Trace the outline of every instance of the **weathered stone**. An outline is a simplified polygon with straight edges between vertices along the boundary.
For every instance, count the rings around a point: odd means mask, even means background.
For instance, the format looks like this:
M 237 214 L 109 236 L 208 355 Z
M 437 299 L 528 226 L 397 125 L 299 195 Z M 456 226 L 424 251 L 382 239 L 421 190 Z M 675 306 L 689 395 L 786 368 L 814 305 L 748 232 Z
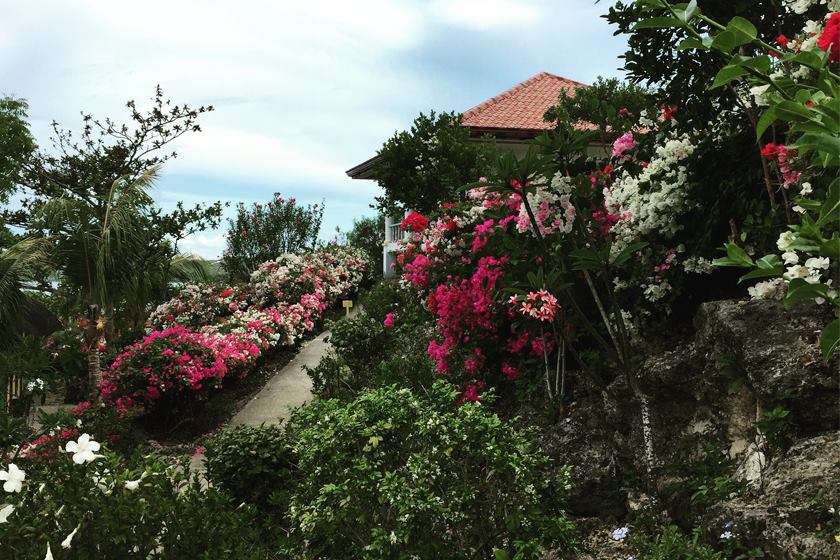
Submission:
M 785 456 L 771 464 L 764 473 L 764 486 L 744 495 L 713 506 L 704 517 L 704 525 L 716 531 L 729 521 L 735 522 L 733 530 L 744 543 L 762 548 L 769 559 L 792 560 L 802 558 L 817 560 L 840 559 L 840 544 L 834 540 L 839 529 L 835 524 L 837 517 L 828 510 L 840 506 L 840 431 L 801 441 L 793 446 Z
M 826 306 L 803 303 L 786 310 L 781 302 L 764 300 L 744 301 L 726 300 L 706 303 L 701 306 L 695 321 L 697 329 L 695 341 L 698 351 L 710 363 L 726 358 L 734 361 L 742 372 L 754 394 L 765 407 L 780 405 L 792 411 L 792 420 L 799 433 L 810 435 L 838 426 L 838 378 L 840 367 L 837 356 L 828 365 L 822 362 L 817 341 L 821 330 L 832 318 Z

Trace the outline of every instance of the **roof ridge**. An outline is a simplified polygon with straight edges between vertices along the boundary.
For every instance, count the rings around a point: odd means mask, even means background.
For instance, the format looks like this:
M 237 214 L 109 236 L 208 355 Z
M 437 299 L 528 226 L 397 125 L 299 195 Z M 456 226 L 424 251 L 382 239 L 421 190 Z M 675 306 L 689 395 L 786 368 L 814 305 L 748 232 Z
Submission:
M 464 120 L 478 115 L 488 108 L 511 96 L 521 90 L 540 80 L 547 78 L 570 83 L 586 87 L 586 84 L 565 78 L 545 71 L 541 71 L 527 79 L 480 103 L 464 112 L 463 115 Z

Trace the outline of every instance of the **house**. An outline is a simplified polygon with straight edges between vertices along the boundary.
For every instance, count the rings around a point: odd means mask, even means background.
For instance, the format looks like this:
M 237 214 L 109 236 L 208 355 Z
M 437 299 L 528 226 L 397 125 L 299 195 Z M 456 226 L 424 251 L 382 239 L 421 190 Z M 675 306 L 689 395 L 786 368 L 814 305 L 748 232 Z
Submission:
M 557 102 L 562 91 L 573 94 L 576 89 L 587 85 L 545 72 L 541 72 L 532 77 L 473 107 L 463 113 L 462 126 L 469 127 L 471 140 L 480 141 L 488 135 L 494 137 L 497 148 L 509 150 L 519 157 L 524 155 L 528 147 L 527 142 L 545 131 L 554 128 L 542 118 L 546 111 Z M 396 242 L 404 235 L 400 230 L 401 216 L 388 216 L 385 223 L 385 244 L 383 250 L 383 271 L 385 276 L 392 274 L 392 266 L 398 246 Z M 347 175 L 353 179 L 375 179 L 373 169 L 379 156 L 375 156 L 348 170 Z M 589 148 L 594 151 L 603 151 L 604 146 L 594 145 Z

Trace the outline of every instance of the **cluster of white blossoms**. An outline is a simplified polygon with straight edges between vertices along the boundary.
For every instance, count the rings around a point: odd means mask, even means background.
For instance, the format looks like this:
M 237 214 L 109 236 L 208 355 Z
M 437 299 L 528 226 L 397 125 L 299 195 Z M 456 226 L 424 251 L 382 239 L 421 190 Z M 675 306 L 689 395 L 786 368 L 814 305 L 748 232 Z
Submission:
M 830 13 L 832 12 L 840 10 L 840 0 L 785 0 L 785 3 L 790 10 L 797 14 L 803 14 L 813 6 L 820 5 L 824 5 Z
M 673 237 L 680 229 L 676 218 L 691 207 L 687 186 L 688 176 L 684 162 L 693 152 L 695 147 L 688 135 L 670 138 L 656 147 L 654 155 L 649 164 L 636 177 L 625 170 L 612 186 L 605 188 L 603 192 L 606 208 L 611 214 L 623 216 L 610 229 L 616 236 L 617 250 L 636 239 L 655 234 L 667 239 Z
M 539 185 L 534 192 L 526 194 L 528 203 L 535 219 L 537 229 L 543 236 L 558 232 L 566 234 L 571 233 L 576 215 L 576 209 L 571 203 L 571 197 L 572 185 L 568 178 L 557 173 L 552 180 L 550 189 Z M 533 233 L 531 218 L 524 203 L 520 206 L 516 229 L 521 233 L 529 231 Z
M 698 274 L 711 274 L 716 268 L 713 261 L 711 259 L 707 259 L 700 256 L 690 256 L 682 261 L 682 265 L 685 271 L 688 272 Z
M 803 279 L 810 284 L 816 284 L 820 282 L 823 273 L 829 269 L 830 261 L 827 257 L 811 257 L 806 259 L 803 264 L 800 264 L 800 257 L 795 251 L 787 251 L 781 256 L 787 268 L 783 276 L 785 280 L 791 280 L 797 278 Z
M 782 278 L 776 278 L 771 280 L 759 282 L 754 286 L 748 288 L 748 293 L 752 299 L 783 300 L 786 292 L 786 284 Z

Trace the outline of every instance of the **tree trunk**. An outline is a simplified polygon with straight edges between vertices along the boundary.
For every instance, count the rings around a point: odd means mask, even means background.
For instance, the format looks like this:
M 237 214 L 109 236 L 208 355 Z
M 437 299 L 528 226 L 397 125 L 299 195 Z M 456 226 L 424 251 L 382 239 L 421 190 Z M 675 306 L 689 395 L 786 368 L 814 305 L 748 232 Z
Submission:
M 88 350 L 88 376 L 90 397 L 90 401 L 95 404 L 99 402 L 100 394 L 99 387 L 102 381 L 102 375 L 98 342 L 94 342 Z

